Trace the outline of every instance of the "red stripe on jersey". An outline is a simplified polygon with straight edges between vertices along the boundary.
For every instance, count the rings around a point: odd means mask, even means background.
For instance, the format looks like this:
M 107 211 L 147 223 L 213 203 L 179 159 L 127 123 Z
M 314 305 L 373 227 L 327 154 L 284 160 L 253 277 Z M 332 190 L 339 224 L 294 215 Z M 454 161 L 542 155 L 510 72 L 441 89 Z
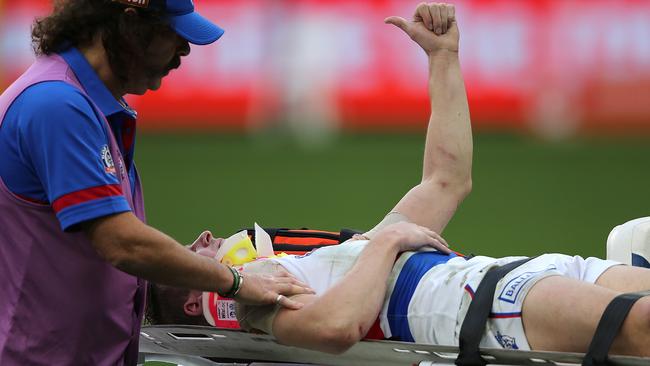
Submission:
M 107 185 L 94 187 L 70 193 L 62 196 L 55 200 L 52 205 L 53 209 L 57 213 L 66 208 L 75 205 L 94 200 L 109 197 L 118 196 L 122 195 L 122 191 L 120 185 L 116 184 L 114 185 Z
M 467 284 L 464 288 L 466 292 L 467 291 L 472 299 L 474 299 L 475 294 L 473 289 L 468 285 Z
M 372 326 L 364 338 L 364 339 L 377 340 L 385 340 L 386 338 L 383 332 L 380 327 L 379 318 L 373 323 L 373 325 Z

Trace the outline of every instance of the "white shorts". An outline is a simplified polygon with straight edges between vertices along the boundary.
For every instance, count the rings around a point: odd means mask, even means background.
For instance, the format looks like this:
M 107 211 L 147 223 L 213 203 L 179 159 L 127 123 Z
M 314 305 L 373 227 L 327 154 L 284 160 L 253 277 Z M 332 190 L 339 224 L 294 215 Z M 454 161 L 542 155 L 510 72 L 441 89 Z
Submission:
M 409 327 L 416 343 L 423 343 L 458 346 L 458 338 L 462 324 L 475 291 L 487 271 L 495 265 L 503 265 L 525 257 L 508 257 L 497 259 L 478 256 L 466 261 L 460 258 L 454 259 L 444 265 L 436 266 L 423 277 L 409 305 Z M 523 302 L 529 290 L 540 280 L 549 276 L 558 275 L 590 283 L 594 283 L 602 273 L 611 267 L 621 263 L 594 258 L 573 257 L 561 254 L 546 254 L 535 258 L 512 271 L 497 283 L 492 309 L 480 346 L 482 347 L 530 350 L 524 331 L 521 316 Z M 430 314 L 426 322 L 421 315 Z M 435 293 L 435 300 L 430 295 Z

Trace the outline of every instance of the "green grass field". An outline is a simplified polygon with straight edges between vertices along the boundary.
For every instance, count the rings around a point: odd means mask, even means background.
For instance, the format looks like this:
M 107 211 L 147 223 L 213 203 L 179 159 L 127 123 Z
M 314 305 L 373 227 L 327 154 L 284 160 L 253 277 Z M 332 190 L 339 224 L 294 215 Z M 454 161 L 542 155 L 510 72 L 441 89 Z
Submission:
M 419 134 L 348 134 L 338 137 L 329 147 L 307 148 L 286 137 L 261 138 L 235 134 L 170 135 L 144 134 L 139 137 L 136 158 L 144 181 L 149 223 L 185 243 L 189 243 L 205 228 L 220 236 L 228 236 L 238 229 L 251 226 L 255 220 L 263 226 L 303 227 L 338 230 L 343 227 L 366 229 L 374 225 L 420 177 L 423 136 Z M 473 192 L 461 206 L 443 235 L 459 251 L 496 256 L 548 252 L 604 256 L 606 235 L 614 225 L 636 217 L 650 215 L 649 170 L 650 145 L 641 140 L 595 140 L 585 139 L 551 144 L 528 138 L 499 135 L 477 135 L 475 141 Z

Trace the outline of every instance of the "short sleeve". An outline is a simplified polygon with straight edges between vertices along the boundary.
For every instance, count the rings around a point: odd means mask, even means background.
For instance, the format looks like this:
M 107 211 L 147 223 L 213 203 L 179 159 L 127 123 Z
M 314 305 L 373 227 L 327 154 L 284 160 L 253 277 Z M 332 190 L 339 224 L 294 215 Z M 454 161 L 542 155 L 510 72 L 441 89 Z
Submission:
M 82 222 L 113 214 L 132 210 L 122 193 L 110 152 L 108 136 L 104 128 L 104 124 L 90 103 L 82 93 L 71 85 L 61 82 L 47 82 L 30 87 L 21 96 L 19 119 L 19 152 L 35 172 L 63 230 L 69 230 Z

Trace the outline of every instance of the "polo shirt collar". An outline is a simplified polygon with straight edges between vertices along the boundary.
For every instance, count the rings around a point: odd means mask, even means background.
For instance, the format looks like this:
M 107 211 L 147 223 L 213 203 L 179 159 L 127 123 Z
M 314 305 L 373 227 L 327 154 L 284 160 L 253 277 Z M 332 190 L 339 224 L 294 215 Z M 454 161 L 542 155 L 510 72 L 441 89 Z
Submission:
M 92 100 L 106 117 L 120 113 L 126 113 L 133 116 L 135 112 L 129 108 L 125 108 L 117 101 L 81 52 L 74 47 L 71 47 L 58 54 L 63 58 L 73 71 L 85 91 Z

